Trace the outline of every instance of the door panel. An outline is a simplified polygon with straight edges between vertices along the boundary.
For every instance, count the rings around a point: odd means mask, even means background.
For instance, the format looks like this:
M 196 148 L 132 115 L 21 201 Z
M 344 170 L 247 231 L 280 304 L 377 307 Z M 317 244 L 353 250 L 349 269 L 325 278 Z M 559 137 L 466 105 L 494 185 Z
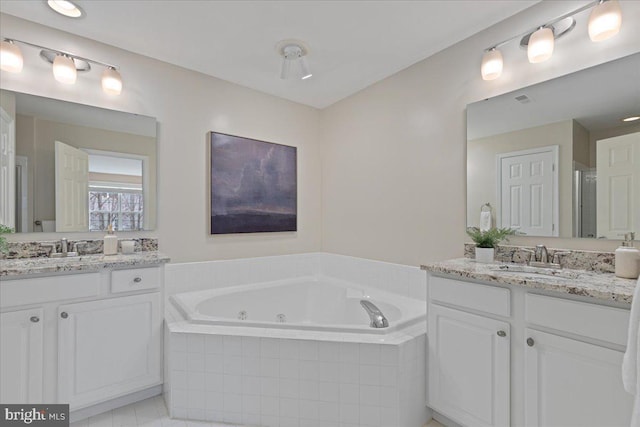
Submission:
M 56 232 L 88 231 L 88 154 L 73 147 L 55 140 L 55 182 L 56 228 Z
M 597 236 L 612 239 L 618 239 L 625 233 L 632 231 L 637 231 L 640 225 L 640 132 L 597 141 Z
M 500 217 L 499 226 L 513 228 L 525 234 L 544 236 L 558 236 L 557 223 L 557 209 L 558 205 L 556 164 L 558 148 L 554 146 L 538 149 L 498 154 L 499 181 L 498 186 L 500 209 Z

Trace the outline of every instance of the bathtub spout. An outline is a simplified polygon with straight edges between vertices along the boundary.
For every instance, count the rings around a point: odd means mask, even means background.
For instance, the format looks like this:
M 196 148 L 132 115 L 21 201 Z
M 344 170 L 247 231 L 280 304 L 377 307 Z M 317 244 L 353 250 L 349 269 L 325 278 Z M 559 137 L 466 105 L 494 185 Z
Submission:
M 385 328 L 389 326 L 388 320 L 386 318 L 376 305 L 371 302 L 367 300 L 361 300 L 360 303 L 365 310 L 369 316 L 371 321 L 369 325 L 373 328 Z

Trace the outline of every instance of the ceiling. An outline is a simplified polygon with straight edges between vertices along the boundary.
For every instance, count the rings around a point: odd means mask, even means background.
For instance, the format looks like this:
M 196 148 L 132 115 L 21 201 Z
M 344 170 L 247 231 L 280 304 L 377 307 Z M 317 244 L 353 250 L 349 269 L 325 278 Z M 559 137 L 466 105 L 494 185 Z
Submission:
M 144 0 L 79 0 L 75 2 L 87 13 L 85 17 L 78 19 L 67 18 L 57 14 L 47 7 L 45 0 L 1 0 L 0 5 L 1 12 L 62 30 L 229 81 L 283 98 L 318 108 L 324 108 L 354 93 L 529 7 L 541 0 L 482 0 L 368 1 L 268 1 Z M 281 80 L 279 76 L 281 59 L 275 49 L 276 43 L 284 39 L 303 40 L 309 48 L 308 62 L 314 77 L 306 80 Z

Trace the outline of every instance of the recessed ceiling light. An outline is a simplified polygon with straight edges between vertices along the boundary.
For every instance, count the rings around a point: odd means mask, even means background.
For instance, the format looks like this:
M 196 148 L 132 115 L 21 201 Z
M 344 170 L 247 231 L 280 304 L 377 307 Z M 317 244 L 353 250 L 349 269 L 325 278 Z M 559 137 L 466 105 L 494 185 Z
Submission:
M 67 0 L 47 0 L 48 6 L 58 13 L 68 17 L 77 18 L 81 17 L 83 14 L 82 10 L 76 5 L 72 2 Z
M 622 121 L 625 122 L 630 122 L 638 120 L 640 120 L 640 116 L 629 116 L 631 117 L 623 118 Z

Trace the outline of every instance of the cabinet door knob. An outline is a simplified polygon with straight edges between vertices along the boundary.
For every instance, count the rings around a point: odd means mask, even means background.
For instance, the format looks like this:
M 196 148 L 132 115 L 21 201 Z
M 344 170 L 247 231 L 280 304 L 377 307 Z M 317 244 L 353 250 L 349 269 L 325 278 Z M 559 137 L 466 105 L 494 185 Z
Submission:
M 140 277 L 135 277 L 134 280 L 135 283 L 140 283 L 142 280 L 142 278 Z
M 497 335 L 500 337 L 504 337 L 506 336 L 506 332 L 502 330 L 498 330 L 500 331 L 497 331 Z
M 31 318 L 30 316 L 30 321 L 33 323 L 38 323 L 40 320 L 38 316 L 32 316 Z
M 533 347 L 535 343 L 534 339 L 530 337 L 528 338 L 527 338 L 526 342 L 528 346 Z
M 61 318 L 65 319 L 68 318 L 68 314 L 67 312 L 63 312 L 60 314 Z

